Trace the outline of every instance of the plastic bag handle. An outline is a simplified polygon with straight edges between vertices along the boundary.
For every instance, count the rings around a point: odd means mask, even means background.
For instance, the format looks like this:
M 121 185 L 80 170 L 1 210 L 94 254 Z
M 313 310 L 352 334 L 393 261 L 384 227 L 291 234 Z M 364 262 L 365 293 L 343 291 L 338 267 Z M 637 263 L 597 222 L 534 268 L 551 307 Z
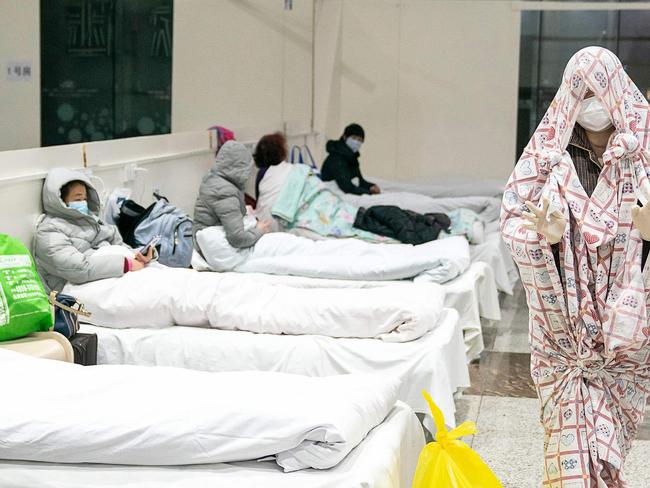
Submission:
M 445 425 L 443 413 L 435 403 L 427 392 L 423 390 L 422 393 L 430 408 L 436 427 L 435 441 L 442 443 L 446 443 L 464 436 L 476 434 L 477 430 L 475 423 L 471 421 L 466 421 L 451 431 L 448 431 Z

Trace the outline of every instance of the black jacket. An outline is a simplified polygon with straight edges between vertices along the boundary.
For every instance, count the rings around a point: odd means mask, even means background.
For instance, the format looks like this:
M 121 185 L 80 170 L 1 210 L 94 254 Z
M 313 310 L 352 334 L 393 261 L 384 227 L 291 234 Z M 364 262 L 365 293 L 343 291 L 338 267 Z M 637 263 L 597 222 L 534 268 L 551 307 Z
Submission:
M 323 163 L 321 170 L 321 177 L 323 181 L 335 181 L 340 189 L 344 192 L 358 195 L 365 194 L 370 194 L 370 188 L 374 184 L 365 180 L 361 175 L 358 158 L 360 153 L 353 153 L 352 151 L 343 140 L 331 140 L 327 142 L 326 149 L 329 154 Z M 359 186 L 355 185 L 351 180 L 356 177 L 359 179 Z
M 360 208 L 355 218 L 354 227 L 398 240 L 403 243 L 416 245 L 435 240 L 438 238 L 440 232 L 449 228 L 451 221 L 447 215 L 440 213 L 429 213 L 423 215 L 394 206 L 374 206 L 367 209 Z

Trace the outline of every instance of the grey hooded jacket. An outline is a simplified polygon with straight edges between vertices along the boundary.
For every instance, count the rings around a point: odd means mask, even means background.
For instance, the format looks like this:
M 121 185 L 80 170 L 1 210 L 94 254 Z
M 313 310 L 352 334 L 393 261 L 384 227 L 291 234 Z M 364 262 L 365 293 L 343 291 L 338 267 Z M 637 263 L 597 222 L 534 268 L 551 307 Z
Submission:
M 194 237 L 198 231 L 204 228 L 214 226 L 223 226 L 228 241 L 234 248 L 244 248 L 253 246 L 263 234 L 258 228 L 245 230 L 243 220 L 246 214 L 244 195 L 245 184 L 253 169 L 253 161 L 250 153 L 243 144 L 235 141 L 228 141 L 220 148 L 213 166 L 208 174 L 203 178 L 194 210 Z M 195 248 L 199 249 L 195 238 Z
M 34 256 L 38 271 L 48 290 L 61 290 L 67 282 L 79 284 L 106 278 L 123 276 L 124 270 L 124 258 L 120 256 L 95 256 L 95 251 L 102 246 L 111 245 L 122 245 L 122 239 L 116 226 L 105 224 L 96 216 L 100 208 L 100 200 L 97 192 L 86 176 L 82 173 L 62 168 L 56 168 L 49 172 L 43 187 L 42 198 L 45 215 L 37 226 L 34 241 Z M 80 180 L 86 184 L 88 192 L 88 205 L 92 215 L 86 215 L 74 209 L 67 207 L 61 198 L 61 187 L 73 180 Z

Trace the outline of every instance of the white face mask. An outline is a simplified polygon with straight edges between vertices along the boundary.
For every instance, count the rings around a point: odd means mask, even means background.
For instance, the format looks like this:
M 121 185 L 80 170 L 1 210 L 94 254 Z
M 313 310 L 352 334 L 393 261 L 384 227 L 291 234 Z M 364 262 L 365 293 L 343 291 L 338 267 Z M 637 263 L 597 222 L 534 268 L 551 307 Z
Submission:
M 346 142 L 347 146 L 351 149 L 353 153 L 358 153 L 362 145 L 362 143 L 360 140 L 352 138 L 353 137 L 348 137 L 345 142 Z
M 602 103 L 595 96 L 584 100 L 576 121 L 585 129 L 592 132 L 600 132 L 605 130 L 612 126 L 612 122 L 606 109 Z

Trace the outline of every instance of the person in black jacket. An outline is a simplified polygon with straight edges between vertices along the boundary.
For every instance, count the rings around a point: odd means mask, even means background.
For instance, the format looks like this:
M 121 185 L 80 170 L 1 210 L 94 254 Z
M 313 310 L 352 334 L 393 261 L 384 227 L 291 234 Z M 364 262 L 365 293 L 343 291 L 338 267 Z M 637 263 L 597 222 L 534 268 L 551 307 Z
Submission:
M 380 194 L 380 188 L 376 185 L 365 180 L 360 172 L 359 159 L 359 150 L 364 141 L 365 135 L 363 128 L 359 124 L 353 123 L 346 127 L 343 134 L 339 140 L 331 140 L 327 142 L 326 148 L 328 155 L 321 168 L 321 177 L 323 181 L 335 181 L 340 189 L 344 192 L 358 195 L 367 194 Z M 353 182 L 353 178 L 358 178 L 358 185 Z

